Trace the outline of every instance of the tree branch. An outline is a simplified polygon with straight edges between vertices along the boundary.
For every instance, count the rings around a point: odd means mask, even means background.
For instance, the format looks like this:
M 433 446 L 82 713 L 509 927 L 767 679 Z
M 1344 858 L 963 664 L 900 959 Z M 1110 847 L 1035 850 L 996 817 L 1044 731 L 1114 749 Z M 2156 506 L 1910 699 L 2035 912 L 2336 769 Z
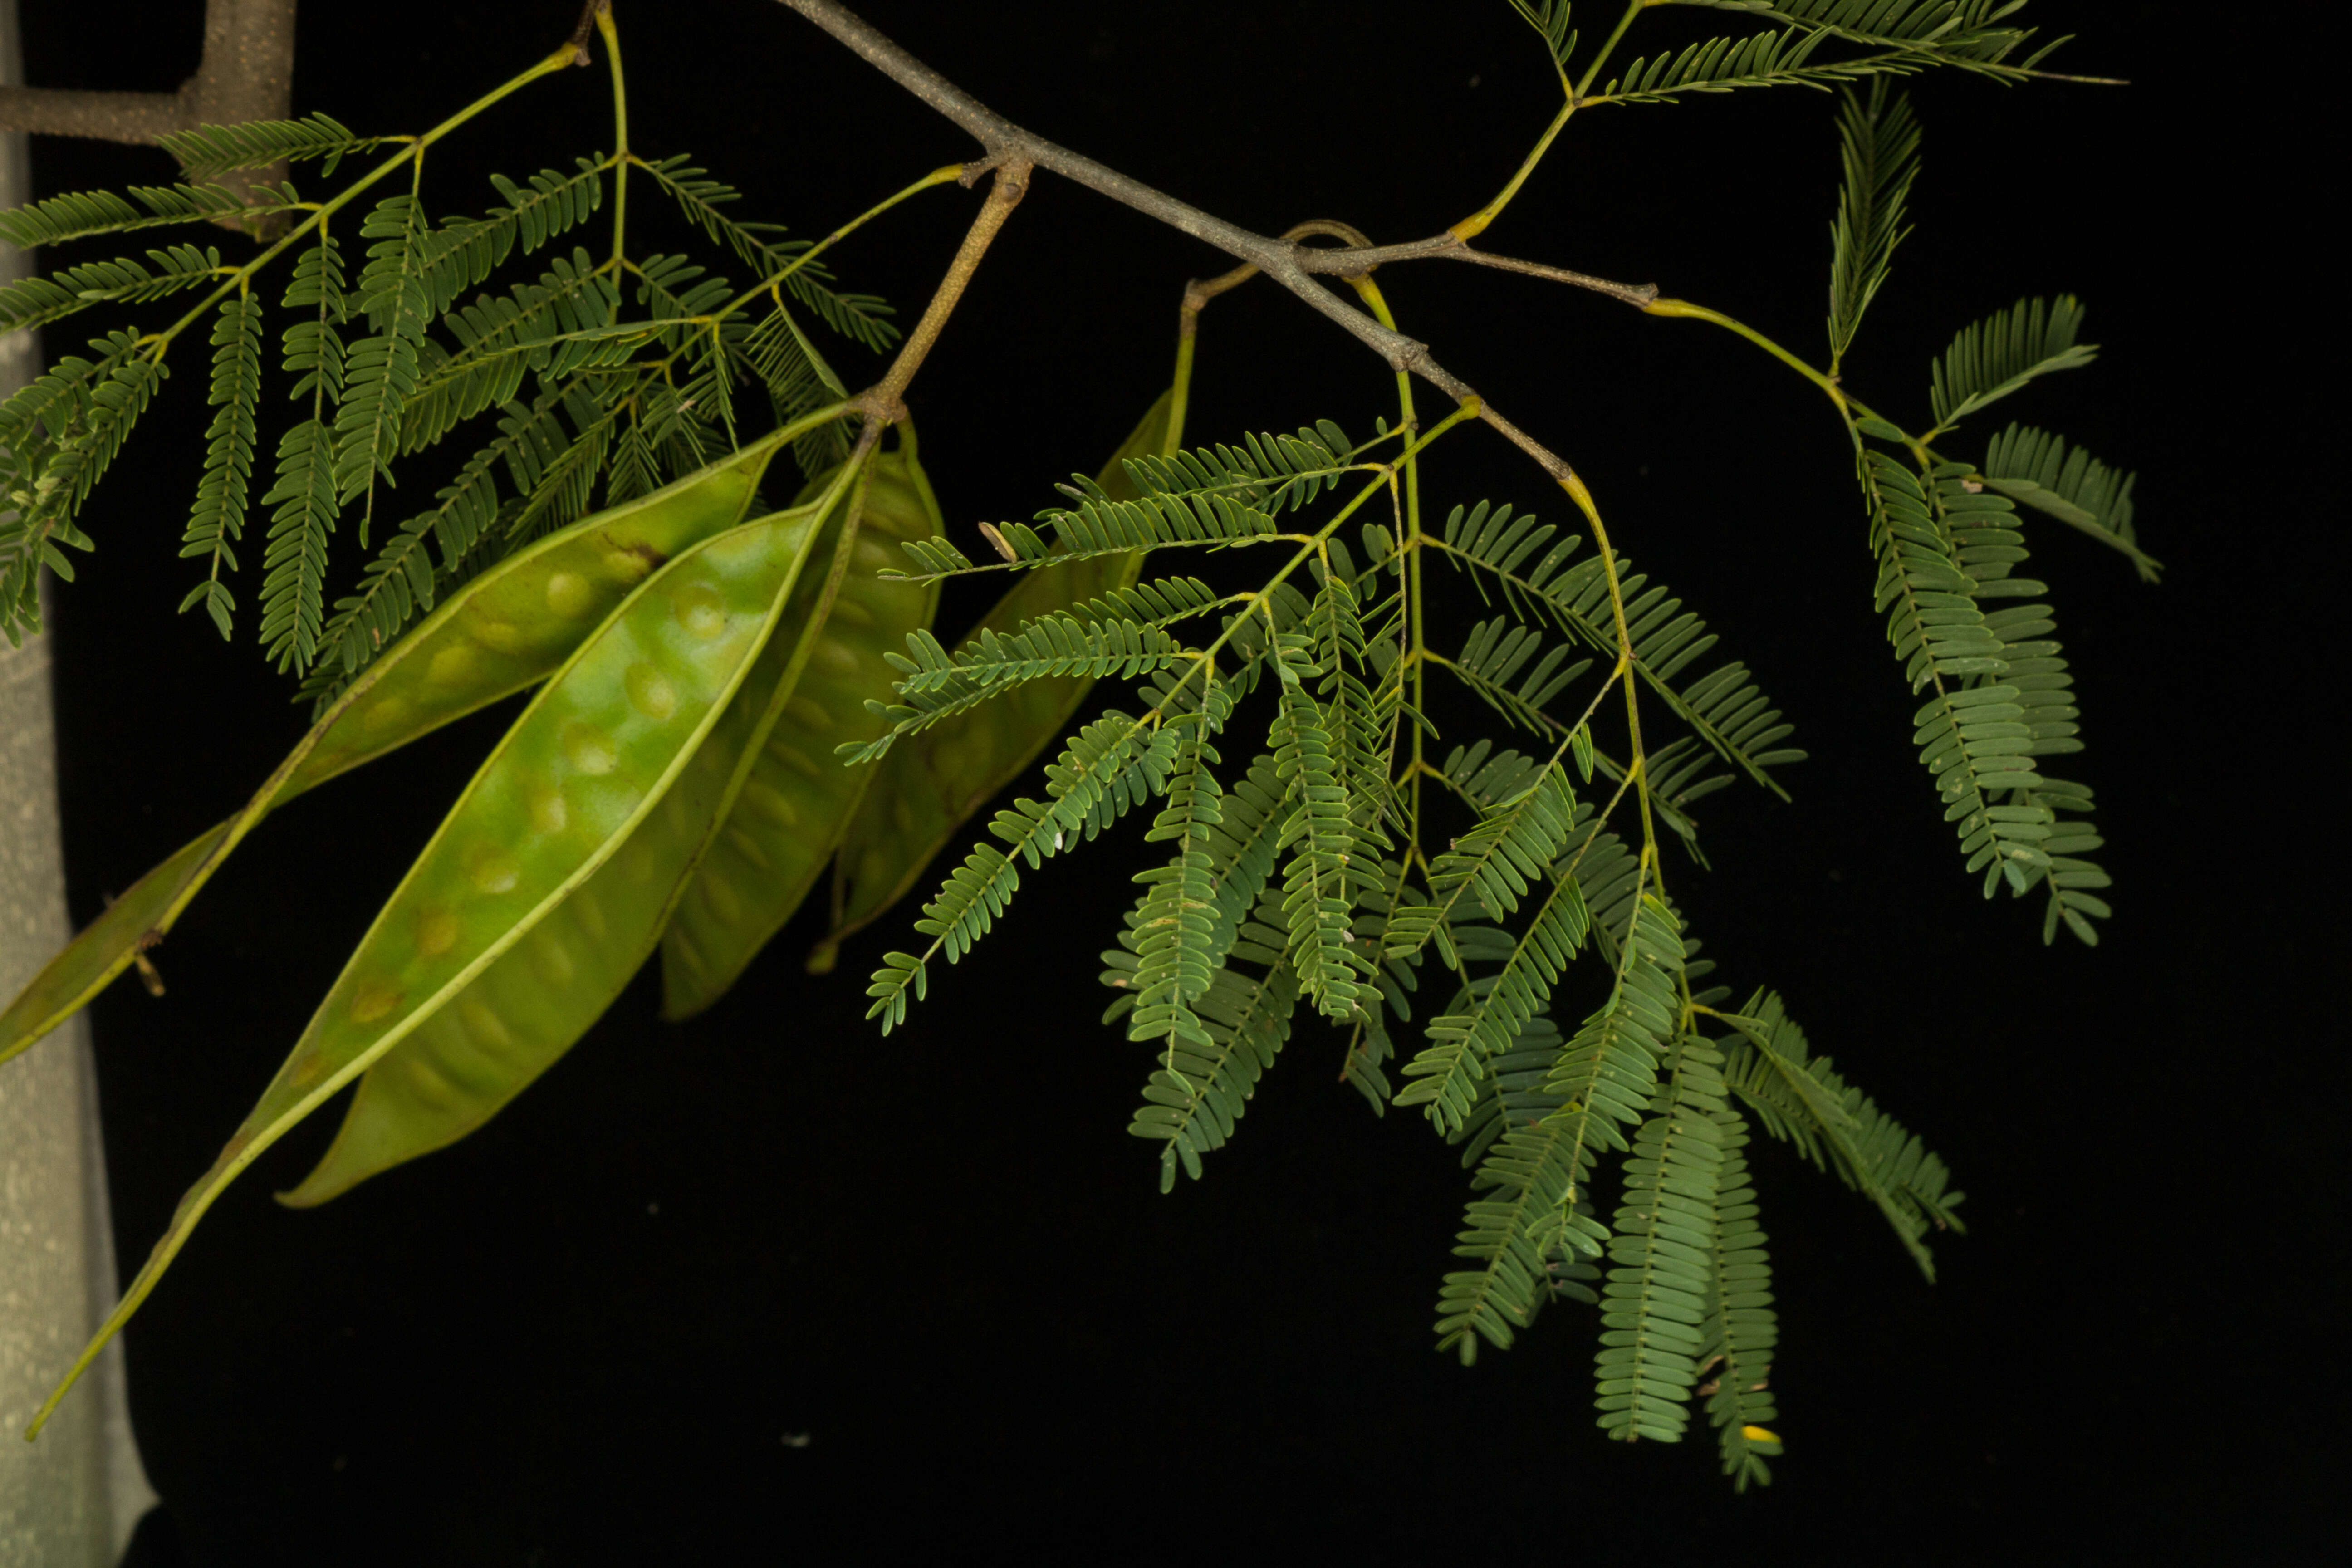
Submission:
M 228 124 L 257 120 L 289 118 L 297 0 L 207 0 L 204 49 L 196 73 L 182 88 L 179 94 L 188 124 Z
M 173 93 L 142 93 L 33 88 L 0 88 L 0 132 L 72 136 L 131 143 L 152 143 L 162 135 L 204 124 L 230 124 L 289 116 L 296 0 L 206 0 L 203 53 L 196 71 Z M 232 173 L 218 182 L 242 193 L 285 177 L 285 164 Z
M 1461 404 L 1475 405 L 1480 417 L 1535 458 L 1555 479 L 1577 494 L 1584 489 L 1569 464 L 1494 411 L 1470 386 L 1438 365 L 1426 344 L 1384 327 L 1317 283 L 1311 274 L 1360 275 L 1383 261 L 1451 256 L 1595 288 L 1638 305 L 1656 297 L 1654 286 L 1633 289 L 1564 270 L 1474 253 L 1451 233 L 1412 244 L 1368 250 L 1303 247 L 1291 240 L 1268 238 L 1214 216 L 1013 124 L 984 106 L 834 0 L 782 0 L 983 144 L 992 162 L 1016 160 L 1052 171 L 1194 237 L 1258 268 L 1379 353 L 1393 371 L 1416 374 Z M 1309 225 L 1301 233 L 1328 233 L 1330 229 Z
M 198 124 L 284 118 L 289 113 L 296 0 L 207 0 L 203 53 L 196 71 L 173 93 L 141 93 L 18 87 L 0 89 L 0 132 L 63 135 L 139 143 Z
M 906 417 L 902 395 L 928 355 L 972 278 L 987 248 L 1011 212 L 1026 193 L 1030 165 L 1024 158 L 1009 157 L 996 163 L 990 193 L 919 322 L 905 342 L 881 383 L 866 395 L 870 416 L 892 423 Z M 968 183 L 977 171 L 968 169 L 964 177 Z
M 1004 120 L 833 0 L 782 0 L 940 113 L 975 136 L 992 157 L 1018 157 L 1132 207 L 1257 267 L 1379 353 L 1394 369 L 1404 370 L 1427 352 L 1424 344 L 1389 331 L 1315 283 L 1297 260 L 1297 247 L 1267 238 L 1192 206 Z
M 69 136 L 135 143 L 151 143 L 157 136 L 184 128 L 184 120 L 178 94 L 100 91 L 9 86 L 0 88 L 0 132 Z
M 1347 277 L 1363 276 L 1383 263 L 1431 258 L 1458 261 L 1537 277 L 1599 292 L 1638 307 L 1645 307 L 1659 296 L 1656 284 L 1628 285 L 1565 268 L 1478 250 L 1448 232 L 1424 240 L 1359 251 L 1308 250 L 1302 253 L 1301 265 L 1305 269 Z

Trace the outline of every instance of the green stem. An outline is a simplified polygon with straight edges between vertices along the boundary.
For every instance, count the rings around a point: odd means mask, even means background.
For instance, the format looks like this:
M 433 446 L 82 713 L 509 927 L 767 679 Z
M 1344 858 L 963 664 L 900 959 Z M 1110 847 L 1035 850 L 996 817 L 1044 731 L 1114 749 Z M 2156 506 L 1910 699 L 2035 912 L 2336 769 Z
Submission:
M 613 93 L 615 132 L 613 262 L 616 267 L 625 260 L 627 184 L 630 153 L 626 88 L 620 45 L 610 5 L 601 8 L 596 16 L 598 30 L 606 47 Z
M 1654 0 L 1630 0 L 1628 6 L 1576 86 L 1573 96 L 1574 100 L 1581 101 L 1636 16 Z
M 783 281 L 821 255 L 824 251 L 883 213 L 924 190 L 960 180 L 966 165 L 957 164 L 938 168 L 829 233 L 778 272 L 752 286 L 713 314 L 712 320 L 722 320 L 760 296 L 779 288 Z M 644 163 L 633 155 L 631 162 Z
M 1583 513 L 1593 532 L 1610 596 L 1612 613 L 1620 651 L 1615 675 L 1627 675 L 1633 666 L 1634 655 L 1623 603 L 1622 584 L 1613 548 L 1592 496 L 1580 479 L 1571 474 L 1561 484 Z M 1629 678 L 1624 682 L 1624 698 L 1629 731 L 1629 773 L 1636 781 L 1643 837 L 1643 858 L 1654 862 L 1656 843 L 1650 801 L 1646 752 L 1641 731 L 1636 683 Z M 1570 743 L 1563 739 L 1562 750 Z
M 1198 655 L 1195 669 L 1210 668 L 1215 656 L 1248 621 L 1251 611 L 1264 613 L 1270 626 L 1273 592 L 1297 568 L 1318 554 L 1325 542 L 1359 509 L 1387 489 L 1391 479 L 1385 473 L 1362 489 L 1325 524 L 1305 541 L 1294 554 L 1260 589 L 1246 597 L 1247 609 Z M 1454 426 L 1477 416 L 1480 405 L 1474 399 L 1462 405 L 1410 445 L 1392 467 L 1412 461 L 1426 447 Z M 1156 708 L 1133 721 L 1138 728 L 1159 718 L 1162 710 Z M 1172 689 L 1181 690 L 1190 672 Z
M 1759 346 L 1819 386 L 1843 413 L 1849 405 L 1848 397 L 1833 377 L 1805 362 L 1768 337 L 1728 316 L 1707 308 L 1679 300 L 1659 299 L 1642 308 L 1645 313 L 1663 317 L 1696 319 L 1711 322 L 1734 332 Z
M 1646 767 L 1638 765 L 1625 769 L 1617 781 L 1617 786 L 1608 801 L 1591 820 L 1591 826 L 1576 852 L 1558 873 L 1560 878 L 1572 877 L 1585 857 L 1598 843 L 1603 831 L 1623 796 L 1625 790 L 1633 784 L 1637 771 L 1646 775 Z M 1550 765 L 1556 765 L 1567 744 L 1563 740 L 1562 750 L 1554 753 Z M 1637 903 L 1641 866 L 1637 862 Z
M 1182 434 L 1189 409 L 1189 387 L 1194 357 L 1198 310 L 1186 310 L 1182 317 L 1161 455 L 1170 456 L 1181 449 Z
M 1396 321 L 1381 290 L 1370 276 L 1350 280 L 1381 325 L 1392 332 L 1397 331 Z M 1401 458 L 1405 489 L 1409 537 L 1417 539 L 1421 533 L 1417 462 Z M 1395 372 L 1402 426 L 1409 433 L 1417 426 L 1410 372 Z
M 1927 443 L 1939 432 L 1935 430 L 1916 437 L 1846 391 L 1834 375 L 1813 366 L 1763 334 L 1722 313 L 1680 300 L 1660 299 L 1643 308 L 1648 314 L 1701 320 L 1723 327 L 1756 344 L 1821 388 L 1837 408 L 1851 430 L 1857 419 L 1872 419 L 1897 432 L 1921 464 L 1931 466 L 1937 458 Z M 1858 447 L 1860 436 L 1857 430 L 1853 433 Z
M 1526 183 L 1575 111 L 1586 103 L 1585 93 L 1639 12 L 1658 0 L 1632 0 L 1581 79 L 1570 89 L 1562 61 L 1554 60 L 1567 100 L 1501 193 L 1477 212 L 1450 226 L 1449 232 L 1466 243 L 1493 224 Z
M 1480 210 L 1451 226 L 1448 231 L 1459 239 L 1467 242 L 1490 226 L 1522 187 L 1579 105 L 1573 97 L 1565 102 L 1503 190 Z
M 1416 460 L 1403 463 L 1406 500 L 1406 536 L 1399 547 L 1406 556 L 1408 647 L 1406 652 L 1412 685 L 1412 705 L 1415 715 L 1425 713 L 1426 637 L 1423 605 L 1422 552 L 1423 530 Z M 1422 780 L 1424 768 L 1425 731 L 1422 722 L 1412 723 L 1412 755 L 1407 775 L 1411 791 L 1410 817 L 1415 843 L 1422 816 Z M 1383 327 L 1396 332 L 1398 326 L 1381 291 L 1370 276 L 1351 280 L 1361 298 Z M 1402 427 L 1409 433 L 1417 426 L 1410 373 L 1398 371 L 1396 376 Z

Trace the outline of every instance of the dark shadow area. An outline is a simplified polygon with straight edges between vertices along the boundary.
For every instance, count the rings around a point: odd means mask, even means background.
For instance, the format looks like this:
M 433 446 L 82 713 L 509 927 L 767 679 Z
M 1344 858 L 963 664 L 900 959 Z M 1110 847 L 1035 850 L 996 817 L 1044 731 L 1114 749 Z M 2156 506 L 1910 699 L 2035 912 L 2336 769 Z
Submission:
M 181 1539 L 178 1528 L 167 1507 L 157 1505 L 142 1515 L 121 1560 L 119 1568 L 187 1568 L 191 1562 Z

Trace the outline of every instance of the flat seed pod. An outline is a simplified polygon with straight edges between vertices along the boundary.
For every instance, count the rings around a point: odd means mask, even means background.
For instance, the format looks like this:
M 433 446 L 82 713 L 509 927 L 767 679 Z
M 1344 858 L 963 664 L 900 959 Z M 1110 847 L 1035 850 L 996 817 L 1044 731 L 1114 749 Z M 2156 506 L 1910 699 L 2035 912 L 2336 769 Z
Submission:
M 166 932 L 223 859 L 263 816 L 309 789 L 545 678 L 649 574 L 679 552 L 740 521 L 772 456 L 804 420 L 667 487 L 588 518 L 491 566 L 444 600 L 427 618 L 371 664 L 303 738 L 246 807 L 141 879 L 42 970 L 0 1016 L 0 1061 L 26 1048 L 78 1011 Z
M 373 924 L 289 1058 L 211 1169 L 182 1199 L 168 1227 L 117 1309 L 35 1420 L 35 1430 L 104 1343 L 142 1302 L 204 1213 L 241 1170 L 323 1100 L 381 1058 L 465 988 L 604 863 L 656 804 L 717 721 L 778 622 L 817 531 L 805 515 L 785 512 L 745 523 L 684 551 L 644 582 L 567 660 L 492 752 Z
M 226 854 L 238 818 L 234 817 L 211 828 L 140 879 L 35 975 L 0 1017 L 0 1062 L 27 1048 L 63 1023 L 133 963 L 137 955 L 154 944 L 149 934 L 167 929 L 176 903 L 184 903 L 201 884 L 206 868 Z
M 675 1020 L 700 1011 L 720 996 L 804 900 L 856 809 L 874 770 L 843 766 L 833 753 L 837 744 L 871 739 L 885 726 L 864 703 L 890 698 L 896 673 L 884 656 L 903 650 L 908 633 L 929 628 L 938 602 L 938 584 L 883 581 L 877 573 L 907 566 L 898 542 L 928 539 L 942 531 L 942 517 L 927 479 L 909 450 L 875 459 L 851 563 L 805 668 L 756 750 L 748 776 L 663 936 L 664 1015 Z
M 1024 682 L 988 702 L 901 742 L 870 769 L 876 774 L 841 839 L 835 870 L 832 928 L 807 960 L 812 973 L 830 972 L 840 940 L 870 922 L 905 896 L 975 811 L 1022 774 L 1063 731 L 1094 683 L 1083 678 L 1054 678 Z M 1092 558 L 1027 572 L 965 637 L 966 645 L 984 631 L 1012 632 L 1022 623 L 1136 582 L 1143 557 L 1139 553 Z M 1128 458 L 1172 453 L 1181 432 L 1167 427 L 1173 394 L 1164 392 L 1096 480 L 1114 500 L 1132 500 L 1137 493 L 1123 467 Z
M 654 949 L 751 770 L 745 763 L 804 683 L 864 541 L 841 539 L 853 498 L 849 477 L 837 470 L 806 489 L 793 510 L 820 532 L 777 628 L 694 756 L 608 860 L 475 979 L 363 1074 L 336 1140 L 315 1170 L 279 1201 L 297 1207 L 320 1204 L 394 1165 L 455 1142 L 483 1124 L 571 1048 L 611 1005 Z M 869 460 L 859 517 L 896 506 L 911 458 L 890 453 Z

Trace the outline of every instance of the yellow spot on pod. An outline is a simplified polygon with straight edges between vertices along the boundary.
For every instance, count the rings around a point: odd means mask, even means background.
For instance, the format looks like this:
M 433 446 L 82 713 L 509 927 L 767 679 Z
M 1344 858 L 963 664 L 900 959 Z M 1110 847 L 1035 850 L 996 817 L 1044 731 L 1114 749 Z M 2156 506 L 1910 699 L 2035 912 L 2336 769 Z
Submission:
M 805 728 L 822 733 L 830 731 L 836 727 L 835 721 L 822 705 L 804 694 L 794 695 L 787 706 L 788 714 Z
M 669 679 L 650 662 L 641 661 L 630 667 L 625 677 L 625 684 L 631 702 L 637 710 L 654 721 L 664 721 L 670 717 L 677 708 L 677 694 Z
M 589 893 L 585 886 L 573 892 L 566 902 L 566 906 L 583 932 L 591 941 L 602 944 L 609 939 L 609 922 L 603 904 Z
M 520 867 L 511 856 L 496 849 L 487 849 L 473 861 L 471 879 L 476 888 L 487 894 L 500 894 L 512 890 L 520 881 Z
M 513 1048 L 514 1041 L 503 1020 L 479 997 L 467 995 L 460 998 L 458 1011 L 467 1028 L 478 1042 L 494 1049 L 505 1050 Z
M 397 1007 L 403 997 L 403 992 L 389 982 L 378 979 L 362 983 L 356 989 L 351 1005 L 350 1016 L 353 1022 L 361 1024 L 370 1023 L 385 1016 Z
M 475 623 L 472 628 L 473 634 L 481 644 L 496 652 L 510 654 L 521 651 L 527 640 L 521 630 L 511 623 L 484 619 Z
M 593 605 L 596 596 L 593 586 L 585 576 L 575 572 L 559 571 L 549 576 L 543 591 L 548 609 L 559 616 L 570 618 L 583 615 Z
M 868 845 L 860 858 L 857 879 L 863 883 L 870 885 L 883 883 L 889 869 L 880 845 Z
M 583 774 L 601 776 L 611 773 L 616 765 L 617 752 L 610 737 L 600 728 L 580 720 L 566 723 L 561 737 L 562 749 L 574 768 Z
M 674 595 L 674 613 L 679 625 L 691 636 L 703 640 L 716 639 L 726 631 L 728 619 L 723 598 L 716 589 L 707 584 L 696 584 L 682 587 Z
M 740 894 L 716 872 L 715 868 L 706 859 L 698 879 L 708 907 L 724 923 L 732 924 L 740 921 L 743 913 L 743 904 Z
M 824 668 L 836 675 L 845 676 L 858 672 L 863 663 L 856 650 L 839 639 L 833 637 L 821 637 L 815 649 L 816 660 Z
M 861 536 L 853 552 L 856 563 L 871 572 L 900 564 L 898 552 L 873 538 Z
M 803 752 L 783 742 L 772 740 L 768 749 L 769 752 L 780 761 L 806 776 L 814 779 L 823 777 L 823 772 L 817 763 Z
M 362 722 L 369 733 L 380 734 L 393 728 L 404 720 L 411 707 L 408 700 L 396 694 L 389 694 L 377 698 L 369 707 Z
M 436 652 L 430 660 L 427 674 L 431 681 L 446 686 L 460 685 L 475 678 L 479 663 L 478 654 L 473 646 L 460 643 L 449 646 Z
M 730 826 L 726 831 L 728 840 L 743 858 L 762 871 L 772 869 L 772 861 L 764 849 L 753 836 L 739 826 Z
M 404 1057 L 414 1052 L 456 1053 L 461 1056 L 473 1047 L 465 1026 L 454 1007 L 446 1006 L 436 1010 L 420 1024 L 398 1055 Z
M 347 742 L 349 738 L 331 731 L 310 752 L 306 767 L 314 776 L 324 777 L 347 766 L 353 751 Z
M 290 1085 L 297 1088 L 306 1087 L 323 1076 L 326 1066 L 324 1058 L 313 1045 L 303 1048 L 300 1058 L 290 1066 L 288 1075 Z
M 868 628 L 876 624 L 876 616 L 873 611 L 852 596 L 849 584 L 845 583 L 843 589 L 837 595 L 831 613 L 831 619 L 856 628 Z
M 707 969 L 709 962 L 682 926 L 674 925 L 664 934 L 675 943 L 675 950 L 688 968 L 699 972 Z
M 911 805 L 902 795 L 892 801 L 891 813 L 894 824 L 902 834 L 913 834 L 917 826 Z
M 649 835 L 633 832 L 627 842 L 618 853 L 631 879 L 640 884 L 650 882 L 661 868 L 664 857 Z
M 747 780 L 742 787 L 741 799 L 761 815 L 781 827 L 789 828 L 796 826 L 800 819 L 799 813 L 787 795 L 762 780 L 753 777 Z
M 387 1065 L 405 1074 L 415 1096 L 436 1110 L 446 1110 L 455 1104 L 457 1099 L 456 1084 L 421 1054 L 404 1051 L 392 1058 Z
M 527 808 L 531 827 L 541 833 L 560 832 L 568 823 L 568 807 L 561 793 L 551 786 L 540 786 L 530 791 Z
M 672 830 L 683 836 L 692 818 L 692 804 L 688 797 L 689 792 L 674 786 L 667 792 L 663 806 Z
M 560 939 L 543 927 L 533 933 L 530 944 L 532 967 L 550 985 L 565 986 L 571 984 L 576 973 L 576 966 L 571 954 Z
M 416 950 L 421 956 L 436 956 L 448 951 L 454 946 L 459 934 L 459 923 L 455 914 L 446 909 L 428 908 L 419 914 L 416 929 Z

